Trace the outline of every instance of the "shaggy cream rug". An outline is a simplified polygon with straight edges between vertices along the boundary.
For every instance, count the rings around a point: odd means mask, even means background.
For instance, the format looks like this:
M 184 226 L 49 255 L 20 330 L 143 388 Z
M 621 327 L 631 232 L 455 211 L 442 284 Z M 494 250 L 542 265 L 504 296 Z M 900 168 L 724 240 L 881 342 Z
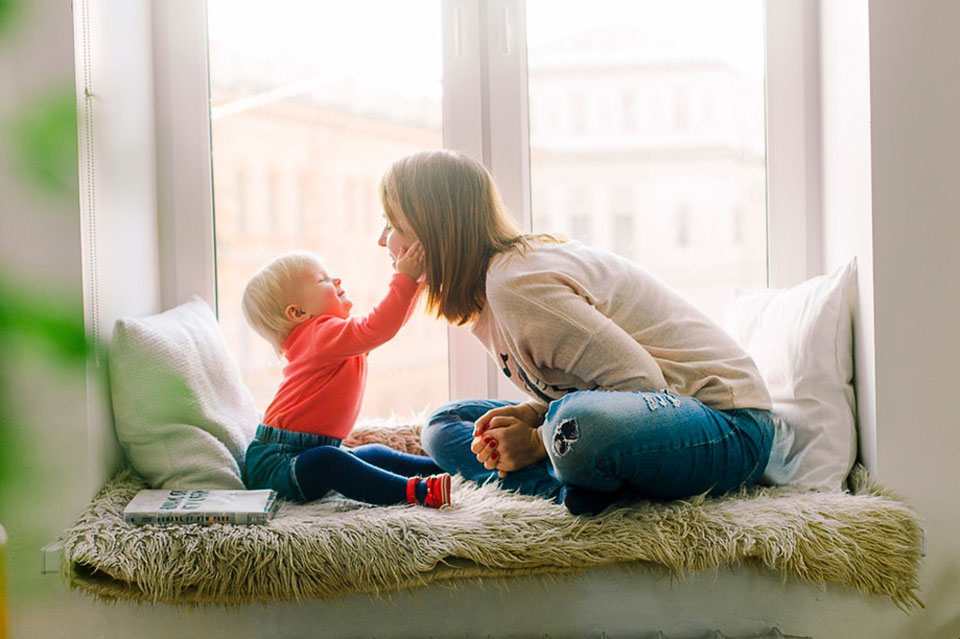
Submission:
M 128 469 L 119 472 L 74 525 L 63 533 L 65 569 L 71 585 L 102 597 L 176 603 L 219 603 L 320 598 L 349 593 L 380 593 L 449 579 L 576 572 L 590 567 L 618 562 L 665 569 L 676 575 L 728 565 L 751 565 L 816 585 L 834 582 L 867 594 L 888 596 L 904 611 L 923 606 L 917 594 L 922 537 L 917 515 L 895 496 L 879 487 L 859 465 L 851 477 L 851 494 L 827 494 L 779 488 L 757 488 L 722 498 L 699 498 L 665 503 L 643 501 L 593 518 L 573 517 L 563 507 L 541 499 L 511 494 L 454 478 L 453 505 L 440 511 L 413 506 L 373 507 L 335 496 L 306 505 L 282 504 L 275 519 L 263 526 L 134 526 L 123 523 L 122 508 L 145 483 Z M 419 452 L 418 427 L 396 428 L 375 424 L 358 428 L 348 443 L 380 441 L 409 452 Z

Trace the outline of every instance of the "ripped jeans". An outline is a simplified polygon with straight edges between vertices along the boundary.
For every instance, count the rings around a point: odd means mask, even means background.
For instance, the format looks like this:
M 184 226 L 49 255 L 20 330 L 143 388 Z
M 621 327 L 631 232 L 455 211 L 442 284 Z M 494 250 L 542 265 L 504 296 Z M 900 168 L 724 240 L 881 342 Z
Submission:
M 769 460 L 775 426 L 770 412 L 762 409 L 713 410 L 695 399 L 663 392 L 577 391 L 551 402 L 540 433 L 549 458 L 499 479 L 496 472 L 485 469 L 470 450 L 474 422 L 488 410 L 514 403 L 494 400 L 468 400 L 448 404 L 433 413 L 421 436 L 424 449 L 443 469 L 479 483 L 498 482 L 503 489 L 555 499 L 564 483 L 601 492 L 610 492 L 625 489 L 646 499 L 671 500 L 702 494 L 716 495 L 757 483 Z

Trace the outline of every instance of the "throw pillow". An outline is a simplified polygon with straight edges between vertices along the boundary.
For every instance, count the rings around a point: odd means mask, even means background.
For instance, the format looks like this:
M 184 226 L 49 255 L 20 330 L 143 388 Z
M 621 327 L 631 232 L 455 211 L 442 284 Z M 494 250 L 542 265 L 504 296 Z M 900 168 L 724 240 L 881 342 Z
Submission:
M 788 442 L 779 466 L 790 469 L 788 476 L 777 478 L 776 482 L 832 491 L 842 490 L 856 457 L 857 445 L 853 372 L 852 297 L 856 279 L 856 259 L 829 275 L 815 277 L 794 287 L 737 294 L 727 308 L 726 329 L 740 342 L 755 361 L 770 391 L 774 413 L 793 427 L 794 441 Z
M 195 298 L 171 310 L 141 319 L 123 318 L 117 320 L 109 350 L 110 386 L 118 439 L 132 467 L 155 488 L 200 488 L 243 489 L 242 472 L 244 453 L 258 423 L 259 416 L 251 394 L 242 381 L 239 367 L 229 352 L 212 311 L 202 299 Z

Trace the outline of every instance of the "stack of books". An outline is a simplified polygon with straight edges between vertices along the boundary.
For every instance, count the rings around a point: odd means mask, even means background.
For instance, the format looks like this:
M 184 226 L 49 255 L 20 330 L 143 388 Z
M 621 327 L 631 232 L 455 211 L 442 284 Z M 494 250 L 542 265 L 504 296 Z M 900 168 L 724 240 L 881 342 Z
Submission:
M 158 524 L 264 524 L 275 515 L 278 504 L 276 490 L 156 490 L 146 489 L 140 491 L 123 510 L 124 521 L 135 525 Z

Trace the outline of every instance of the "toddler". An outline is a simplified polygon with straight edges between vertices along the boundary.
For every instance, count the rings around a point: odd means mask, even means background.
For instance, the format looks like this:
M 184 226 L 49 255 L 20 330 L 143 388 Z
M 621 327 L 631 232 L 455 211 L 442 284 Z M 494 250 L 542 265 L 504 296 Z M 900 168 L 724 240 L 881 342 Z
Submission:
M 283 254 L 259 270 L 246 285 L 242 302 L 244 314 L 251 326 L 288 360 L 280 386 L 246 452 L 244 479 L 248 489 L 272 488 L 286 499 L 303 502 L 319 499 L 332 490 L 355 500 L 381 505 L 415 503 L 438 509 L 450 503 L 450 478 L 428 457 L 403 453 L 377 443 L 345 450 L 339 446 L 352 429 L 361 405 L 369 351 L 391 339 L 405 323 L 415 302 L 424 265 L 423 248 L 418 242 L 398 254 L 386 297 L 368 314 L 357 318 L 349 317 L 352 304 L 341 287 L 341 279 L 329 277 L 317 255 L 301 252 Z

